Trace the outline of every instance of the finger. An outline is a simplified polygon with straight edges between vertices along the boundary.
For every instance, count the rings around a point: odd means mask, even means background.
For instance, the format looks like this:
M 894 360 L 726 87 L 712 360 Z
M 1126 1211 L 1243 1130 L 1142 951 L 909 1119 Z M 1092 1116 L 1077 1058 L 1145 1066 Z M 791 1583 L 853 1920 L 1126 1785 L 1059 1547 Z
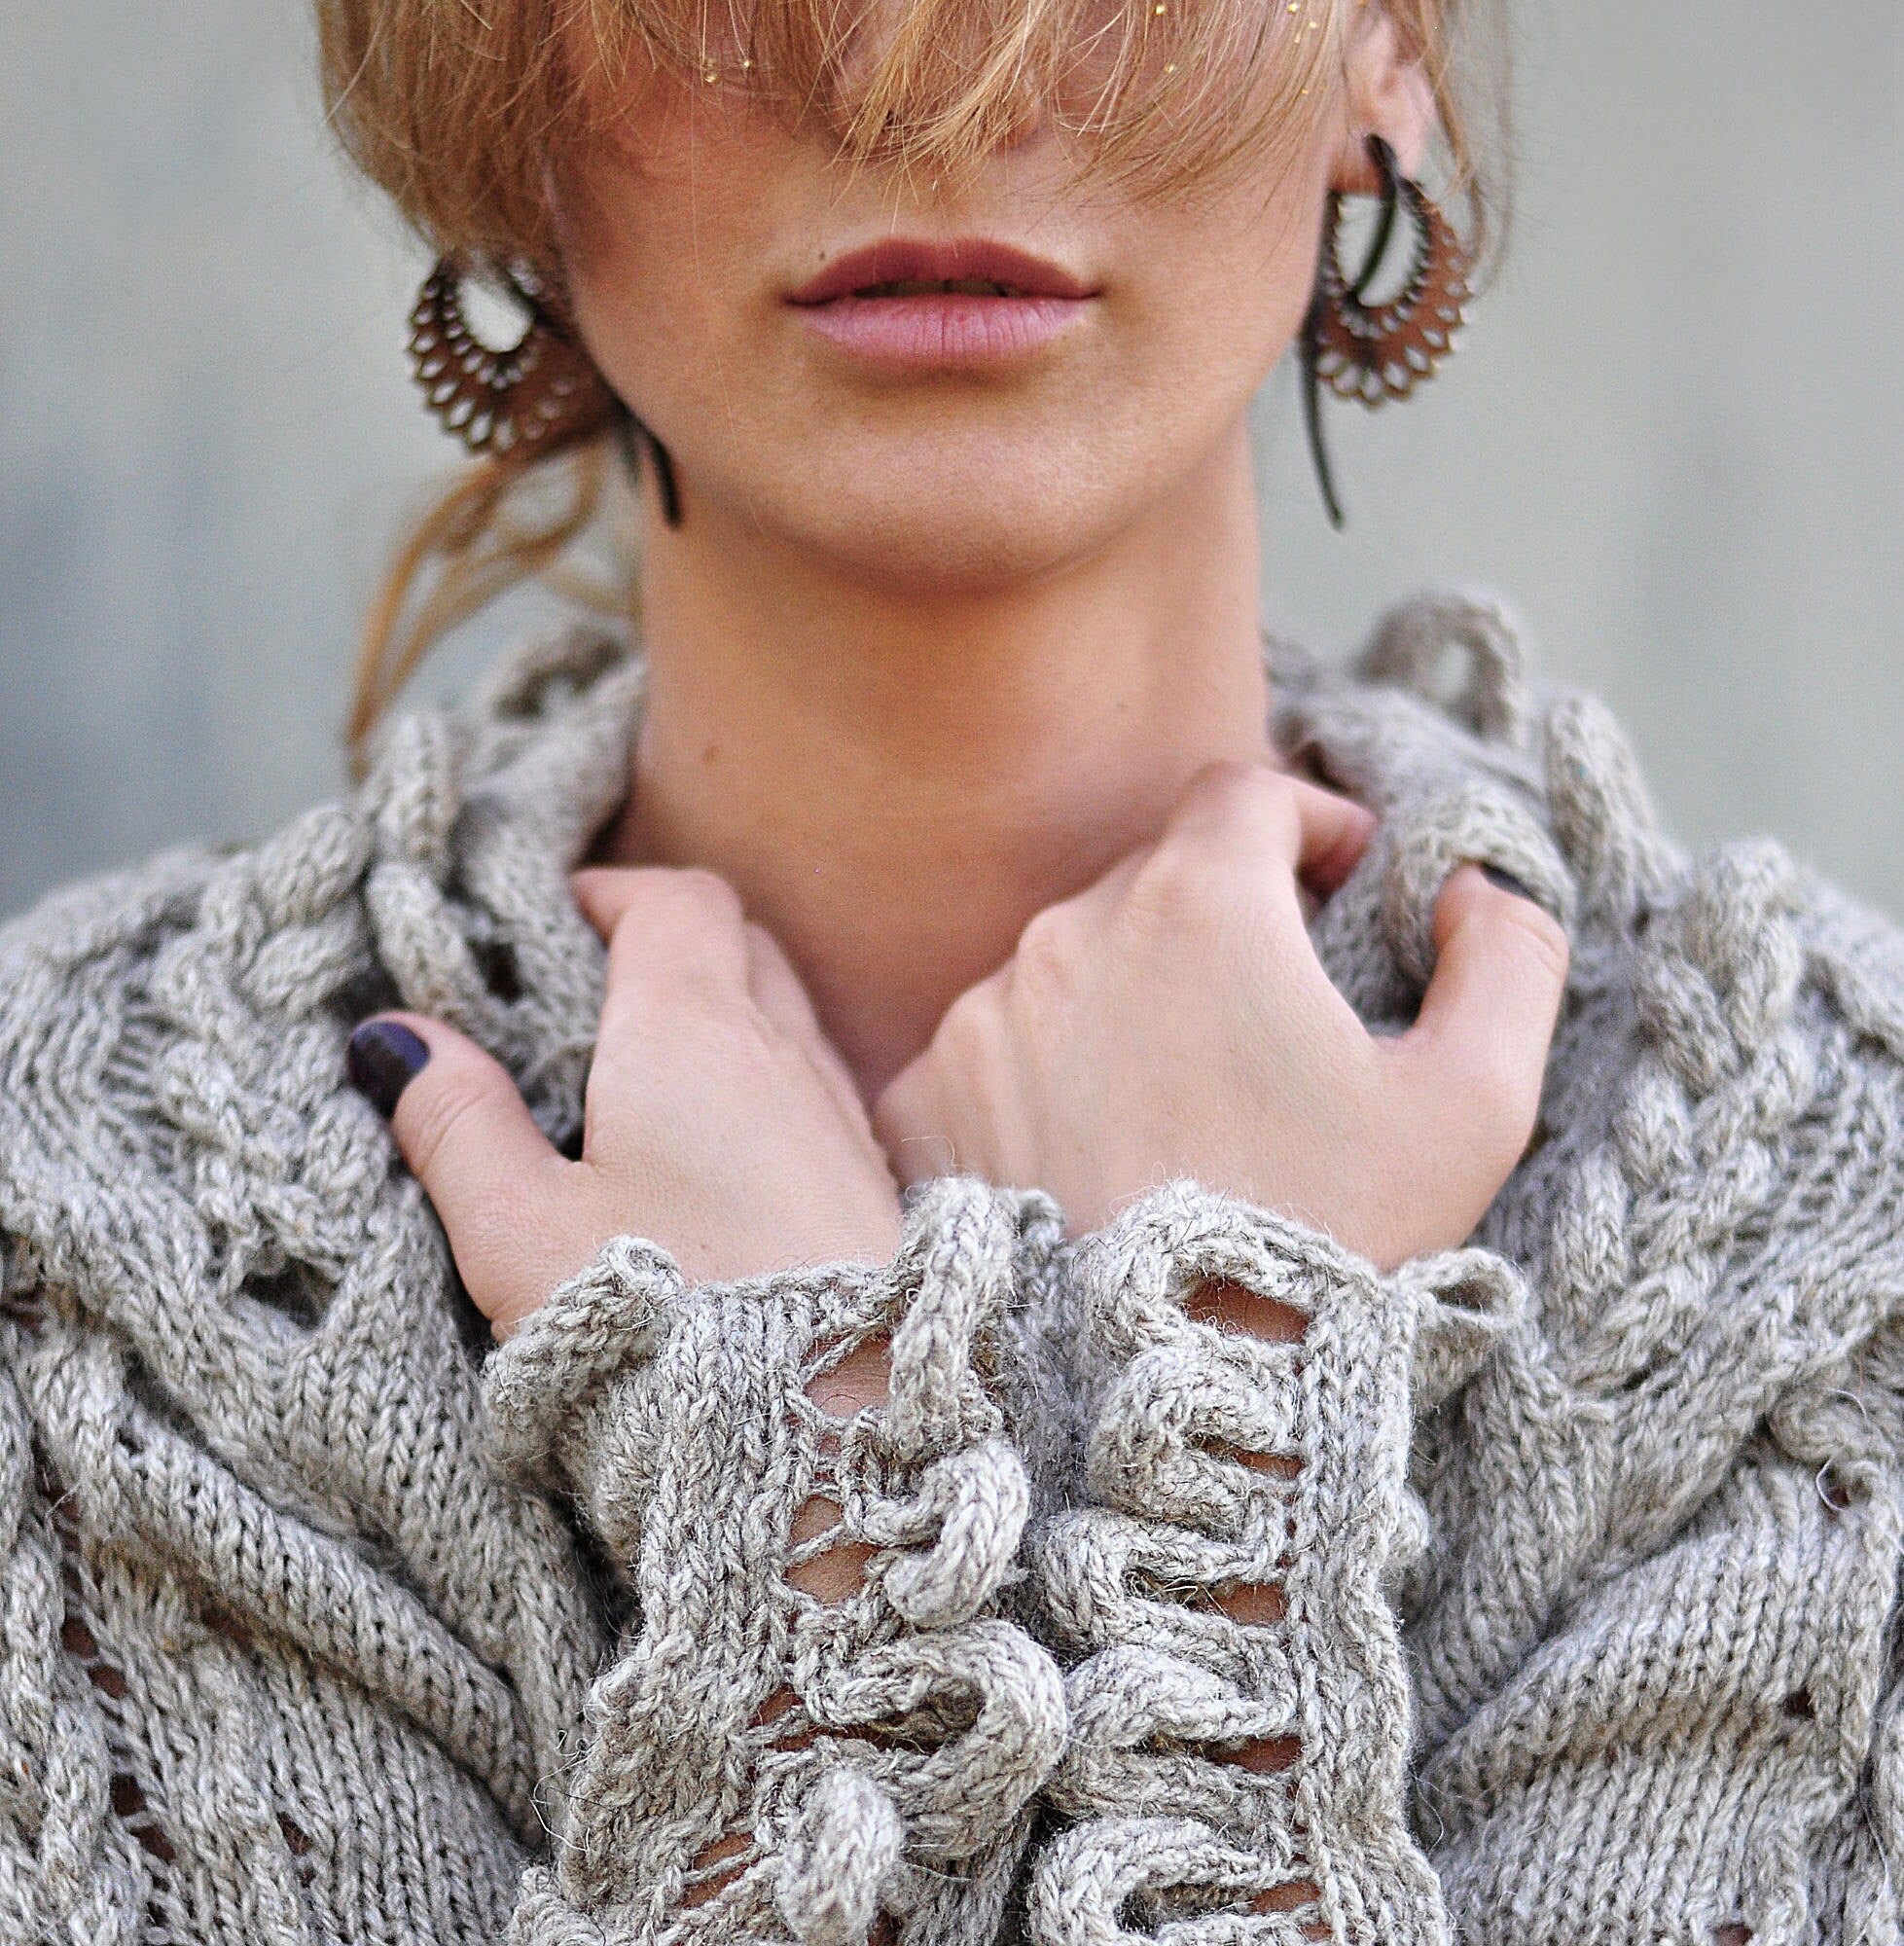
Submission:
M 1259 871 L 1265 858 L 1279 862 L 1290 875 L 1323 896 L 1339 887 L 1362 857 L 1378 821 L 1368 810 L 1348 798 L 1263 765 L 1230 762 L 1207 766 L 1194 777 L 1173 810 L 1163 840 L 1165 847 L 1200 849 L 1218 859 L 1235 859 Z
M 437 1209 L 470 1296 L 499 1329 L 521 1318 L 575 1268 L 555 1244 L 549 1190 L 562 1185 L 569 1168 L 536 1126 L 506 1069 L 474 1042 L 440 1023 L 410 1014 L 389 1014 L 365 1023 L 352 1034 L 348 1057 L 351 1079 L 389 1119 L 398 1148 Z
M 805 986 L 777 940 L 765 928 L 749 921 L 745 927 L 749 989 L 758 1006 L 771 1022 L 805 1053 L 842 1116 L 855 1129 L 866 1126 L 866 1109 L 848 1066 L 821 1026 Z
M 722 876 L 701 868 L 640 867 L 632 868 L 590 868 L 570 876 L 578 907 L 614 953 L 619 944 L 630 964 L 644 960 L 659 963 L 693 959 L 710 939 L 737 945 L 743 918 L 739 897 Z
M 641 1025 L 656 999 L 673 1003 L 686 995 L 739 1000 L 747 991 L 749 964 L 741 904 L 732 886 L 715 873 L 696 868 L 594 868 L 573 875 L 572 883 L 579 908 L 608 943 L 609 955 L 599 1037 L 606 1046 Z
M 1437 902 L 1432 924 L 1439 956 L 1415 1026 L 1394 1046 L 1432 1071 L 1440 1085 L 1460 1087 L 1511 1122 L 1531 1129 L 1567 973 L 1570 948 L 1564 930 L 1539 904 L 1496 885 L 1471 863 L 1451 875 Z
M 573 872 L 570 882 L 577 906 L 605 944 L 610 940 L 617 924 L 632 903 L 638 898 L 643 873 L 639 868 L 592 867 Z
M 873 1105 L 872 1128 L 897 1181 L 904 1187 L 956 1171 L 957 1161 L 948 1131 L 951 1125 L 931 1046 L 890 1081 Z

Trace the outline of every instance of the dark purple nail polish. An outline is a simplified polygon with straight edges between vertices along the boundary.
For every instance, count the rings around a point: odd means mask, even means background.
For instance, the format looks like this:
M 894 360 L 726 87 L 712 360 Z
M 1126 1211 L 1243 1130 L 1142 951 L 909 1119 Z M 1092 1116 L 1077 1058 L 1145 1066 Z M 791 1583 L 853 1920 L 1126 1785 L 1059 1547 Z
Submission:
M 1481 862 L 1479 868 L 1491 883 L 1513 895 L 1535 902 L 1534 895 L 1521 880 L 1503 869 L 1491 863 Z
M 350 1083 L 371 1100 L 386 1119 L 391 1116 L 404 1090 L 430 1059 L 428 1045 L 411 1029 L 397 1022 L 374 1020 L 361 1025 L 350 1036 L 347 1049 L 347 1072 Z

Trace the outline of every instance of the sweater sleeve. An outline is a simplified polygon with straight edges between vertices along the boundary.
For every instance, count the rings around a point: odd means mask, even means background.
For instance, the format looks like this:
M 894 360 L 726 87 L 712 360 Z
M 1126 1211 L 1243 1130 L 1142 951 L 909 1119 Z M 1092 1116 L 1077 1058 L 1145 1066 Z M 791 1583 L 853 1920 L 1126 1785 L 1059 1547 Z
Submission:
M 1004 1613 L 1030 1488 L 992 1378 L 1020 1282 L 1058 1239 L 1050 1205 L 946 1178 L 913 1202 L 901 1249 L 887 1266 L 832 1265 L 716 1285 L 689 1286 L 666 1252 L 631 1237 L 615 1241 L 487 1360 L 484 1390 L 493 1455 L 516 1478 L 568 1495 L 632 1585 L 636 1619 L 589 1698 L 590 1732 L 551 1866 L 529 1872 L 512 1936 L 521 1946 L 588 1938 L 609 1913 L 640 1939 L 794 1938 L 807 1946 L 856 1946 L 881 1912 L 905 1924 L 901 1937 L 986 1942 L 996 1932 L 1037 1788 L 1058 1757 L 1065 1725 L 1061 1682 L 1049 1655 Z M 890 1341 L 889 1399 L 840 1422 L 808 1396 L 815 1374 L 874 1338 Z M 785 1578 L 792 1564 L 843 1543 L 871 1550 L 863 1591 L 837 1606 L 796 1591 Z M 814 1496 L 839 1508 L 839 1525 L 817 1539 L 796 1540 L 795 1512 Z
M 1437 1875 L 1409 1830 L 1404 1808 L 1412 1701 L 1391 1590 L 1424 1539 L 1420 1506 L 1406 1485 L 1413 1410 L 1450 1391 L 1482 1358 L 1521 1309 L 1521 1282 L 1501 1259 L 1474 1250 L 1422 1259 L 1388 1278 L 1319 1233 L 1184 1181 L 1152 1192 L 1076 1248 L 1069 1279 L 1078 1314 L 1088 1431 L 1084 1504 L 1046 1525 L 1038 1557 L 1053 1628 L 1068 1652 L 1073 1743 L 1052 1789 L 1070 1823 L 1040 1858 L 1033 1884 L 1034 1928 L 1051 1946 L 1122 1946 L 1132 1914 L 1184 1946 L 1327 1938 L 1400 1946 L 1446 1937 Z M 1300 1340 L 1273 1343 L 1203 1321 L 1192 1299 L 1207 1284 L 1232 1284 L 1300 1315 Z M 1274 1613 L 1245 1625 L 1219 1611 L 1211 1597 L 1246 1583 L 1275 1586 Z M 1236 1760 L 1249 1743 L 1277 1748 L 1291 1760 L 1270 1772 Z
M 1626 1302 L 1583 1336 L 1563 1331 L 1554 1287 L 1543 1290 L 1544 1322 L 1513 1334 L 1461 1395 L 1419 1429 L 1418 1471 L 1438 1541 L 1407 1600 L 1418 1713 L 1414 1807 L 1463 1946 L 1585 1946 L 1641 1938 L 1696 1946 L 1789 1941 L 1873 1946 L 1898 1938 L 1904 1756 L 1898 1600 L 1904 1565 L 1904 1320 L 1893 1243 L 1822 1229 L 1780 1274 L 1673 1286 L 1639 1266 Z M 1670 1292 L 1688 1303 L 1672 1340 L 1652 1339 L 1635 1315 Z

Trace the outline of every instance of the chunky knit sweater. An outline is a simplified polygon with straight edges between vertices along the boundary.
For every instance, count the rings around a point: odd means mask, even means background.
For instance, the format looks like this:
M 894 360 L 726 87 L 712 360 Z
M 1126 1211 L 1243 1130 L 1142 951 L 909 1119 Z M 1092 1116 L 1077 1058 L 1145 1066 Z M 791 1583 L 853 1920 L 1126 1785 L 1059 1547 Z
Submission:
M 576 1135 L 603 967 L 565 881 L 626 793 L 642 667 L 623 646 L 579 632 L 515 659 L 474 707 L 400 720 L 365 786 L 247 850 L 180 853 L 54 898 L 0 937 L 0 1941 L 69 1946 L 692 1942 L 1241 1946 L 1897 1943 L 1904 1860 L 1904 941 L 1765 842 L 1688 858 L 1656 829 L 1626 744 L 1600 705 L 1534 684 L 1494 609 L 1438 598 L 1397 612 L 1347 672 L 1271 647 L 1278 746 L 1381 815 L 1371 850 L 1313 924 L 1323 964 L 1373 1028 L 1405 1026 L 1431 971 L 1434 897 L 1464 858 L 1510 870 L 1567 925 L 1574 955 L 1534 1140 L 1468 1245 L 1381 1274 L 1323 1234 L 1187 1182 L 1161 1184 L 1075 1244 L 1048 1197 L 948 1177 L 912 1193 L 896 1258 L 692 1288 L 652 1241 L 621 1238 L 498 1350 L 458 1286 L 441 1230 L 373 1110 L 344 1085 L 344 1037 L 365 1013 L 398 1002 L 459 1026 L 503 1059 L 553 1139 Z M 795 1508 L 818 1493 L 872 1554 L 863 1592 L 830 1607 L 790 1588 Z M 891 1343 L 890 1399 L 842 1423 L 811 1403 L 812 1375 L 873 1335 Z M 1294 1344 L 1225 1333 L 1187 1301 L 1208 1279 L 1234 1280 L 1300 1314 Z M 1278 1612 L 1238 1623 L 1210 1599 L 1238 1583 L 1274 1583 Z M 1232 1760 L 1254 1740 L 1287 1760 L 1269 1771 Z

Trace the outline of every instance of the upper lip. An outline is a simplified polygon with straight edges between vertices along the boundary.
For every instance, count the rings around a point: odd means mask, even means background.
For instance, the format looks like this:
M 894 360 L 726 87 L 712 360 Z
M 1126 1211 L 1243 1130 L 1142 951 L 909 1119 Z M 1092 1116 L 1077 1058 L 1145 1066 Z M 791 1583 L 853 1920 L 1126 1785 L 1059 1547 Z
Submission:
M 896 282 L 982 281 L 998 284 L 1015 297 L 1079 299 L 1095 295 L 1093 288 L 1052 263 L 1007 245 L 984 239 L 921 240 L 889 238 L 840 257 L 807 283 L 788 293 L 788 302 L 798 305 L 817 305 L 875 286 Z

